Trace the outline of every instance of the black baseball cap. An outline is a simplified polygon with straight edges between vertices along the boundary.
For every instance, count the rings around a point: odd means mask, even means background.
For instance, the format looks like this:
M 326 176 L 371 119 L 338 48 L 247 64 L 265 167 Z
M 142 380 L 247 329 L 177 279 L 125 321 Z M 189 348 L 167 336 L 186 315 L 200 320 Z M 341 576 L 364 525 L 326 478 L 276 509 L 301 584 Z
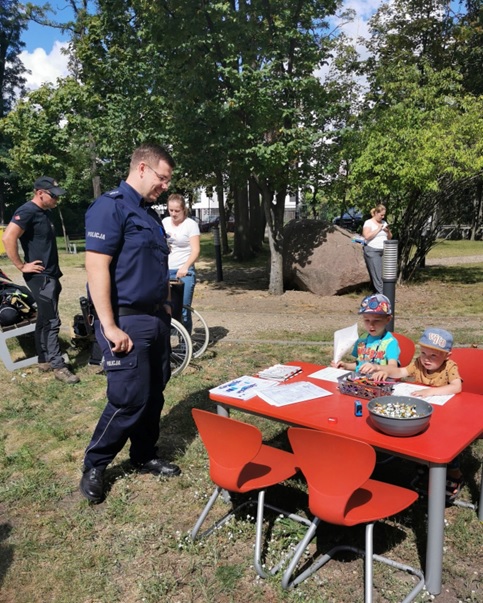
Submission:
M 66 190 L 58 186 L 58 184 L 53 178 L 45 176 L 41 176 L 43 177 L 37 179 L 34 183 L 34 190 L 45 190 L 50 192 L 56 196 L 60 196 L 66 193 Z

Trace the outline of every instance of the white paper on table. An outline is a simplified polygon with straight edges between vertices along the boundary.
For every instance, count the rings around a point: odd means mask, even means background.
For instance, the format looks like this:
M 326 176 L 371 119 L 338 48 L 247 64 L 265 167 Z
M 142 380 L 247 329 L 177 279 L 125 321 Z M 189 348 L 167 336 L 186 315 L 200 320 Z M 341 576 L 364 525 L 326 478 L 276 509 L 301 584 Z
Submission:
M 316 385 L 309 382 L 300 381 L 287 384 L 281 384 L 267 388 L 257 392 L 258 396 L 268 403 L 277 407 L 327 396 L 332 395 L 332 393 Z
M 214 388 L 210 389 L 210 393 L 223 395 L 241 400 L 248 400 L 259 394 L 259 390 L 268 387 L 272 386 L 278 382 L 250 376 L 243 376 L 220 385 Z
M 329 367 L 319 370 L 314 373 L 310 374 L 309 377 L 322 380 L 327 381 L 338 383 L 338 378 L 351 372 L 344 369 Z
M 258 372 L 258 377 L 264 379 L 268 379 L 274 381 L 284 381 L 302 372 L 302 368 L 300 366 L 286 365 L 280 364 L 276 364 L 268 368 L 262 370 Z
M 352 350 L 353 347 L 358 338 L 358 326 L 356 322 L 354 325 L 338 330 L 334 332 L 334 348 L 333 359 L 335 363 L 341 361 L 345 354 Z
M 394 385 L 392 395 L 403 396 L 412 396 L 413 392 L 429 387 L 430 386 L 418 385 L 411 383 L 400 382 Z M 422 398 L 431 404 L 438 405 L 443 405 L 450 399 L 454 396 L 454 394 L 444 395 L 440 395 L 436 394 L 433 396 Z

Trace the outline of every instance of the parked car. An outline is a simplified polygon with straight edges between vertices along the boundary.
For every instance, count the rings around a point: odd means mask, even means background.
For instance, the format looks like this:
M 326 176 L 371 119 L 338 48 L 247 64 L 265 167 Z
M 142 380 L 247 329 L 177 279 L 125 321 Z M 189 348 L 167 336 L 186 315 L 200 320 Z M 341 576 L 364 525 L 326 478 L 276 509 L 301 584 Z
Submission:
M 363 217 L 361 213 L 356 210 L 349 210 L 342 215 L 337 217 L 333 219 L 333 223 L 339 226 L 348 230 L 355 231 L 362 225 L 363 221 Z
M 199 224 L 200 232 L 204 233 L 209 232 L 210 232 L 212 227 L 220 225 L 219 224 L 219 217 L 217 216 L 211 216 L 207 219 L 209 220 L 201 221 Z

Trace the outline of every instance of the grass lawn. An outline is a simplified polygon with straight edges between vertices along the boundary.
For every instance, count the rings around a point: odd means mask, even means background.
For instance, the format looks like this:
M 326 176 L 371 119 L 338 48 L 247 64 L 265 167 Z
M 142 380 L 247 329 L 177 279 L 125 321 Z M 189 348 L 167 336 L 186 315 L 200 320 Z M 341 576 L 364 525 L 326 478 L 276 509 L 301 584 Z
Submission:
M 206 390 L 235 376 L 253 373 L 257 368 L 296 358 L 311 362 L 329 362 L 331 353 L 316 344 L 299 344 L 296 337 L 283 346 L 272 344 L 267 336 L 266 343 L 214 345 L 182 375 L 169 382 L 161 424 L 160 455 L 181 465 L 183 472 L 179 478 L 164 480 L 130 472 L 127 447 L 106 472 L 108 491 L 105 503 L 91 507 L 77 492 L 83 453 L 105 402 L 105 377 L 87 364 L 88 354 L 84 349 L 68 349 L 82 383 L 67 387 L 33 368 L 9 372 L 0 366 L 2 384 L 0 452 L 0 603 L 250 603 L 262 600 L 266 603 L 355 603 L 363 600 L 362 561 L 350 556 L 332 563 L 296 589 L 284 593 L 277 578 L 259 580 L 253 568 L 254 519 L 247 512 L 203 541 L 192 543 L 188 535 L 212 490 L 204 449 L 198 437 L 189 411 L 194 407 L 213 409 Z M 444 603 L 483 601 L 481 569 L 483 530 L 474 511 L 452 506 L 446 510 L 445 548 L 442 595 L 435 600 Z M 375 528 L 375 551 L 418 567 L 424 563 L 426 503 L 422 502 Z M 300 538 L 304 528 L 287 520 L 275 517 L 268 523 L 265 552 L 268 566 Z M 83 254 L 61 256 L 64 289 L 61 299 L 62 311 L 67 318 L 78 312 L 79 280 L 83 270 Z M 375 601 L 391 603 L 402 599 L 408 590 L 408 579 L 387 568 L 375 567 Z M 462 496 L 473 501 L 478 497 L 483 447 L 482 439 L 462 453 L 462 465 L 468 484 Z M 304 484 L 298 477 L 270 492 L 269 496 L 281 506 L 305 514 L 306 501 Z M 339 541 L 362 545 L 363 529 L 344 530 L 323 526 L 319 545 L 324 548 Z M 408 484 L 418 467 L 409 461 L 396 460 L 378 469 L 378 476 Z M 285 426 L 240 414 L 242 419 L 258 425 L 272 445 L 286 446 Z M 438 308 L 453 305 L 458 288 L 438 281 Z M 480 284 L 469 281 L 465 286 L 466 295 L 477 298 Z M 15 279 L 15 270 L 4 261 L 0 266 Z M 227 508 L 219 501 L 214 510 L 220 517 Z M 483 253 L 470 245 L 462 256 Z M 415 600 L 420 603 L 433 600 L 426 592 Z M 449 256 L 460 255 L 451 240 L 450 249 Z M 272 339 L 283 339 L 283 325 L 278 333 L 272 333 Z M 67 349 L 70 336 L 63 332 L 63 342 Z M 206 258 L 211 257 L 207 235 Z M 473 268 L 461 265 L 460 272 Z
M 439 240 L 431 250 L 428 255 L 429 258 L 440 258 L 453 257 L 479 255 L 483 255 L 483 241 L 475 241 L 463 240 L 459 241 L 443 240 Z

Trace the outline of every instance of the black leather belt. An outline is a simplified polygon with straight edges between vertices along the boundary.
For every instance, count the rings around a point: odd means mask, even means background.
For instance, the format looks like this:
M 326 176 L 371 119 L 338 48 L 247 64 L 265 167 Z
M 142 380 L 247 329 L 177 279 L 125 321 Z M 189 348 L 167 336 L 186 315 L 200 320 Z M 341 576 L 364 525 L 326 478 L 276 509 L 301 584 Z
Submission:
M 119 306 L 117 309 L 117 316 L 124 316 L 141 315 L 145 314 L 154 316 L 158 314 L 162 307 L 162 304 L 153 304 L 155 305 L 143 306 Z

